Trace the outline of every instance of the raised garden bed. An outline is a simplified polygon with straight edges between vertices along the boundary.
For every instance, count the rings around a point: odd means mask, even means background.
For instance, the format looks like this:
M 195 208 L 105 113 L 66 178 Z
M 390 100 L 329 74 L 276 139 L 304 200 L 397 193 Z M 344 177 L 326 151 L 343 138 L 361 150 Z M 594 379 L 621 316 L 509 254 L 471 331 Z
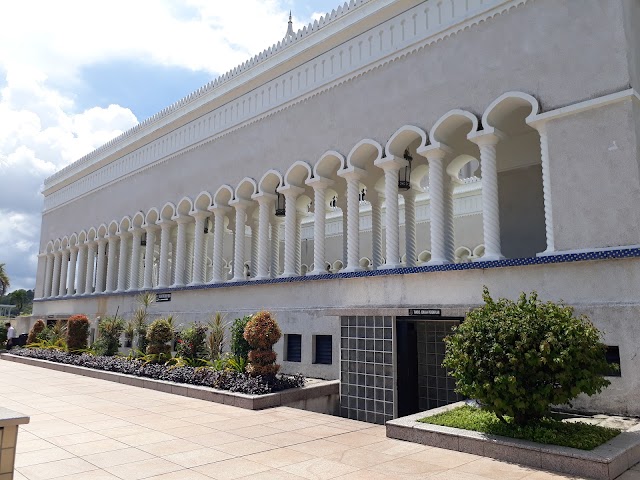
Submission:
M 469 453 L 554 471 L 601 480 L 612 480 L 640 461 L 640 424 L 632 427 L 605 443 L 589 451 L 568 447 L 536 443 L 532 441 L 425 423 L 419 421 L 427 417 L 438 415 L 463 406 L 465 402 L 459 402 L 447 406 L 392 420 L 386 423 L 387 437 L 453 450 Z
M 104 380 L 121 383 L 142 388 L 146 388 L 189 397 L 255 410 L 280 406 L 289 406 L 324 413 L 335 413 L 338 407 L 339 381 L 329 381 L 314 379 L 306 379 L 306 383 L 296 383 L 278 384 L 278 387 L 288 384 L 289 388 L 282 388 L 265 391 L 265 386 L 258 383 L 249 383 L 255 388 L 252 393 L 214 388 L 204 382 L 209 378 L 203 375 L 195 378 L 201 380 L 200 385 L 191 377 L 192 383 L 174 381 L 186 376 L 188 371 L 179 372 L 180 369 L 188 369 L 192 367 L 179 367 L 172 369 L 159 365 L 154 367 L 162 367 L 170 373 L 158 374 L 159 378 L 152 378 L 139 375 L 143 370 L 133 370 L 129 373 L 122 373 L 115 371 L 118 361 L 134 363 L 125 359 L 115 357 L 94 357 L 98 359 L 111 358 L 113 361 L 104 361 L 103 366 L 113 370 L 90 368 L 73 364 L 73 357 L 80 357 L 59 352 L 60 358 L 66 360 L 65 363 L 35 358 L 35 352 L 29 356 L 19 355 L 12 352 L 0 354 L 1 359 Z M 240 381 L 233 383 L 236 387 L 240 385 Z M 160 368 L 151 371 L 161 372 Z

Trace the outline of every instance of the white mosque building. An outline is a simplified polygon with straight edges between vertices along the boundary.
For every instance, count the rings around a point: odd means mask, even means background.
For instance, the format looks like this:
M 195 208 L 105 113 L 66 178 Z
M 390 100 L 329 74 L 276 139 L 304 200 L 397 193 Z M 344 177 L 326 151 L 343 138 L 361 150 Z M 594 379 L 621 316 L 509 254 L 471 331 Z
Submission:
M 441 366 L 444 334 L 480 302 L 483 284 L 496 296 L 512 297 L 535 289 L 543 300 L 565 301 L 601 328 L 610 358 L 622 367 L 605 393 L 576 402 L 577 407 L 640 416 L 640 295 L 640 29 L 640 2 L 631 0 L 353 0 L 295 33 L 291 26 L 283 40 L 46 179 L 34 318 L 58 318 L 81 312 L 92 318 L 133 312 L 139 292 L 156 291 L 159 301 L 150 310 L 154 316 L 173 314 L 183 322 L 205 319 L 218 310 L 231 319 L 266 308 L 275 314 L 285 335 L 276 347 L 284 371 L 341 380 L 341 415 L 374 423 L 454 401 L 453 383 Z

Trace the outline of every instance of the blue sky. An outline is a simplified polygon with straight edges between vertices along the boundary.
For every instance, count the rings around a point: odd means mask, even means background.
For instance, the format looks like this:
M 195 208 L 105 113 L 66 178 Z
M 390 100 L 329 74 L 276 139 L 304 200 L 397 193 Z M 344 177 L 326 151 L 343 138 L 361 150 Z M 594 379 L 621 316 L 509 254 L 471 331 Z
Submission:
M 4 5 L 0 23 L 0 177 L 3 183 L 0 189 L 0 263 L 5 263 L 11 282 L 10 290 L 34 287 L 39 244 L 42 197 L 39 192 L 46 177 L 281 39 L 286 32 L 289 9 L 293 11 L 295 31 L 322 14 L 338 7 L 335 0 L 238 0 L 231 2 L 204 0 L 115 0 L 102 4 L 80 0 L 66 0 L 64 8 L 47 0 L 22 0 Z

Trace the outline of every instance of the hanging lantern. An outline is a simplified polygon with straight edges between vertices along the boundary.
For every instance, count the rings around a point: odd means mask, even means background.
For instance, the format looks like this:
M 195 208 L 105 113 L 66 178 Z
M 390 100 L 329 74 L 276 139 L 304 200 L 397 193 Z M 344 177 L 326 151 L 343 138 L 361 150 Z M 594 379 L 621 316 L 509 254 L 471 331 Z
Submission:
M 146 246 L 147 244 L 147 236 L 146 232 L 141 236 L 141 240 L 140 245 L 142 246 Z
M 280 217 L 285 217 L 286 213 L 286 202 L 285 198 L 283 194 L 277 191 L 277 187 L 276 190 L 276 196 L 277 194 L 275 209 L 275 216 Z
M 413 159 L 408 150 L 406 148 L 403 158 L 408 161 L 408 165 L 405 167 L 400 169 L 399 174 L 398 186 L 399 190 L 409 190 L 411 187 L 410 179 L 411 175 L 411 163 Z
M 330 202 L 330 207 L 332 208 L 336 208 L 337 206 L 337 196 L 334 195 L 331 201 Z

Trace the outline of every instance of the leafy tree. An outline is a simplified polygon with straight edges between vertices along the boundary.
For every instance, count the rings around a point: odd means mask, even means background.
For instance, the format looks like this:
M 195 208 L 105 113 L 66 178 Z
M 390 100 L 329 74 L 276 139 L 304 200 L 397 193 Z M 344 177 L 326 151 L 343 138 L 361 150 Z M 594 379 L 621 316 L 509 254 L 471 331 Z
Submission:
M 4 263 L 0 263 L 0 297 L 4 296 L 10 286 L 10 280 L 7 273 L 5 268 L 6 264 Z
M 11 302 L 16 304 L 18 312 L 22 312 L 25 306 L 29 301 L 28 295 L 27 291 L 23 289 L 20 289 L 15 291 L 10 294 Z
M 505 416 L 513 417 L 516 424 L 523 425 L 537 421 L 548 414 L 551 405 L 567 404 L 581 393 L 591 395 L 601 392 L 610 382 L 601 375 L 606 370 L 605 347 L 600 341 L 600 333 L 586 317 L 574 317 L 572 308 L 550 302 L 542 303 L 535 292 L 527 297 L 523 292 L 516 302 L 506 299 L 493 300 L 485 286 L 483 293 L 485 305 L 469 313 L 465 321 L 446 340 L 446 354 L 443 364 L 457 380 L 457 392 L 478 400 L 482 407 L 493 412 L 503 421 Z

